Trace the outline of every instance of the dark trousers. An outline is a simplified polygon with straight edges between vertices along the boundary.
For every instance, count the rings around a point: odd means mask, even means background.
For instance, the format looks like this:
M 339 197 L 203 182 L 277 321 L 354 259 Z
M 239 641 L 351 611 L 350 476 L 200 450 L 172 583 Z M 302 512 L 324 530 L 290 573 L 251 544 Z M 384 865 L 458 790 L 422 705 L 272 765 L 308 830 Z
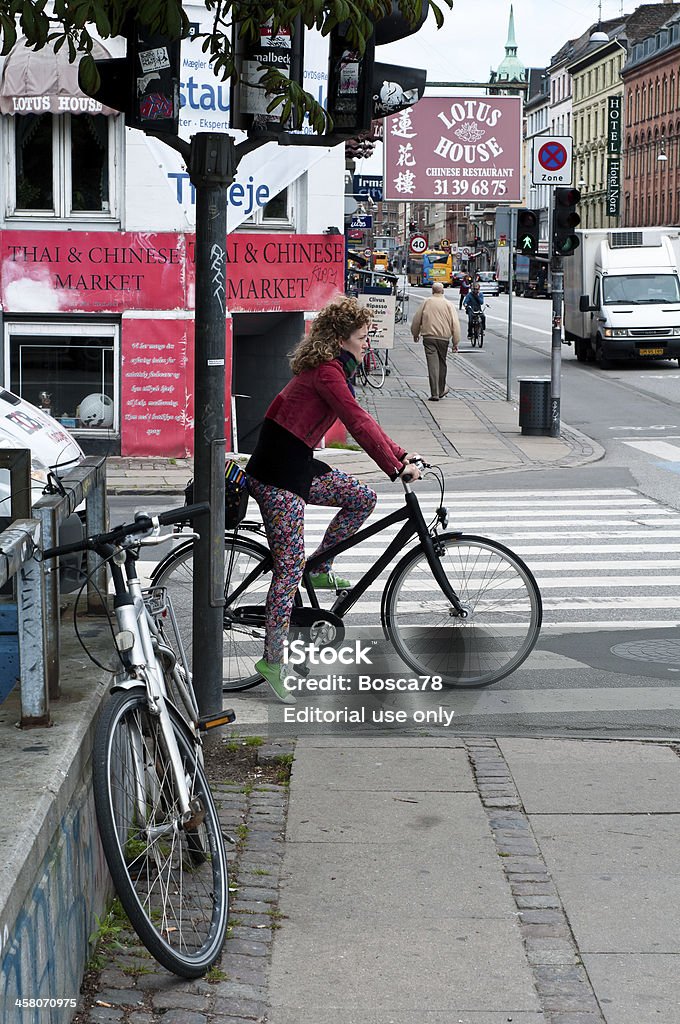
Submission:
M 423 343 L 427 364 L 431 397 L 438 398 L 442 397 L 446 389 L 447 361 L 447 355 L 449 339 L 443 339 L 430 336 L 423 336 Z

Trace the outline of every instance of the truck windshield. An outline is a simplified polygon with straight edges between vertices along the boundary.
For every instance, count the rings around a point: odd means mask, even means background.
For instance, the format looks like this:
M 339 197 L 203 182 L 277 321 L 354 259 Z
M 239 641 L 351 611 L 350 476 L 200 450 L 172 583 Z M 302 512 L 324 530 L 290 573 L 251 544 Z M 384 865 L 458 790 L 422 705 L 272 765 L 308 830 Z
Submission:
M 680 288 L 678 277 L 672 274 L 638 274 L 634 275 L 608 276 L 603 279 L 603 305 L 632 304 L 660 304 L 680 302 Z

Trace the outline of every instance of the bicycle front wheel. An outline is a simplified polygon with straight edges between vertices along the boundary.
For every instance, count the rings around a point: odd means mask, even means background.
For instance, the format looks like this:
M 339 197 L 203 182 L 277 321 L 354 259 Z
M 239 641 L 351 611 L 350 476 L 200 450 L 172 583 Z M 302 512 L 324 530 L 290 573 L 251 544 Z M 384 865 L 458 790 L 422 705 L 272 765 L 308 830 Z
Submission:
M 538 639 L 542 618 L 541 595 L 531 571 L 513 552 L 496 542 L 480 537 L 444 533 L 436 539 L 441 548 L 441 564 L 450 585 L 466 610 L 466 618 L 458 616 L 434 579 L 424 551 L 419 547 L 408 554 L 396 567 L 385 589 L 382 612 L 385 632 L 400 657 L 417 673 L 441 676 L 444 685 L 455 687 L 482 687 L 497 682 L 517 669 L 529 655 Z
M 375 389 L 382 389 L 385 379 L 385 366 L 381 357 L 377 351 L 371 350 L 364 358 L 364 364 L 366 380 L 369 385 Z
M 227 860 L 217 811 L 195 746 L 179 716 L 168 708 L 191 801 L 192 818 L 183 821 L 175 777 L 158 716 L 150 713 L 145 690 L 114 691 L 98 721 L 93 748 L 93 778 L 94 798 L 102 845 L 117 894 L 139 938 L 160 964 L 180 977 L 193 978 L 203 975 L 219 956 L 226 934 L 228 919 L 228 875 Z
M 271 572 L 262 573 L 235 602 L 229 602 L 229 597 L 268 554 L 267 548 L 253 540 L 237 538 L 230 534 L 225 537 L 225 594 L 228 601 L 224 615 L 223 654 L 223 690 L 227 692 L 245 690 L 263 681 L 253 667 L 262 656 L 264 637 L 264 604 L 271 581 Z M 152 579 L 154 585 L 166 587 L 170 595 L 190 664 L 193 628 L 193 541 L 174 550 L 157 569 Z M 258 623 L 239 621 L 234 609 L 243 605 L 262 607 L 262 620 Z

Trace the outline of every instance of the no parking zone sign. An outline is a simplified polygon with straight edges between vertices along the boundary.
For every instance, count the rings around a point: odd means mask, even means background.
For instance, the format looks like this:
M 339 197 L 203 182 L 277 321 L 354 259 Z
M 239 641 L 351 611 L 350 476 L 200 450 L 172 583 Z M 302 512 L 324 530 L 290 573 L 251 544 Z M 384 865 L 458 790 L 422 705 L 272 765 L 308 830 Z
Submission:
M 569 185 L 572 181 L 572 156 L 573 140 L 571 136 L 555 137 L 538 136 L 533 140 L 533 171 L 532 178 L 533 184 Z

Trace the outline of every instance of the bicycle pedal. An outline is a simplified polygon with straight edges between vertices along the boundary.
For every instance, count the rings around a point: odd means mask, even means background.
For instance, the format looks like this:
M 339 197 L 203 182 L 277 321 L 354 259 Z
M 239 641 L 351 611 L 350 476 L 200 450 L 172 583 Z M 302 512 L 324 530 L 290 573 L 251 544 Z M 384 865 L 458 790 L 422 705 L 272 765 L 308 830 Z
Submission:
M 200 732 L 204 732 L 232 723 L 236 720 L 236 713 L 231 709 L 227 709 L 222 712 L 217 714 L 204 716 L 199 717 L 197 724 Z

